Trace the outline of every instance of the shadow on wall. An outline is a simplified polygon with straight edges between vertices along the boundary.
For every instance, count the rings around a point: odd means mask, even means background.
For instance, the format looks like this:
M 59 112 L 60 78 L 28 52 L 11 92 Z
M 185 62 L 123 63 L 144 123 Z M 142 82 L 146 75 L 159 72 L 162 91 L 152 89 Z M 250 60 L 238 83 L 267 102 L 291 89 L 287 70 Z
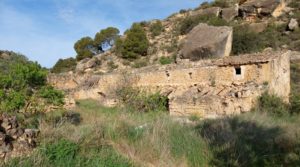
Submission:
M 300 145 L 299 138 L 295 137 L 297 132 L 293 132 L 294 135 L 287 135 L 286 131 L 276 126 L 277 127 L 262 126 L 257 123 L 252 121 L 242 120 L 236 117 L 237 118 L 227 118 L 216 120 L 211 120 L 205 121 L 201 125 L 197 126 L 197 130 L 200 134 L 208 143 L 212 151 L 212 155 L 211 166 L 229 166 L 234 167 L 243 166 L 247 167 L 249 166 L 253 167 L 268 166 L 272 167 L 279 166 L 296 166 L 300 164 Z

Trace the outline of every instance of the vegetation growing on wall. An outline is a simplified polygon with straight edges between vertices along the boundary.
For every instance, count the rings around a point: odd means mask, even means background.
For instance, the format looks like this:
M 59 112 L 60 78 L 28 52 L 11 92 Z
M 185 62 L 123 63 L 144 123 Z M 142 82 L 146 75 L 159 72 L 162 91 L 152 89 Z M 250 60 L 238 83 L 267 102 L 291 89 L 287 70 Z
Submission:
M 117 95 L 120 99 L 121 102 L 125 105 L 128 110 L 145 113 L 143 112 L 165 112 L 169 109 L 167 107 L 168 105 L 168 101 L 167 97 L 162 96 L 159 92 L 152 94 L 154 93 L 149 93 L 145 91 L 140 90 L 130 87 L 122 87 L 117 91 Z

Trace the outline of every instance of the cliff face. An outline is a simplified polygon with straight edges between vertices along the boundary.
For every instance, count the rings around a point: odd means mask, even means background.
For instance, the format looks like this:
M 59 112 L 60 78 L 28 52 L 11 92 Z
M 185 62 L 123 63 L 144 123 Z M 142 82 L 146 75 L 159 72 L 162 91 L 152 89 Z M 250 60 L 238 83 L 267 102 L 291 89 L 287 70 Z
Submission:
M 160 66 L 154 66 L 118 73 L 118 72 L 102 75 L 87 74 L 83 75 L 72 74 L 56 76 L 49 76 L 49 82 L 55 86 L 64 90 L 69 93 L 69 99 L 86 99 L 90 98 L 98 100 L 109 107 L 118 104 L 118 98 L 115 91 L 125 85 L 135 87 L 152 92 L 160 92 L 168 97 L 169 101 L 169 110 L 171 115 L 188 115 L 195 114 L 204 117 L 215 117 L 240 113 L 250 111 L 257 99 L 263 92 L 268 91 L 279 96 L 288 101 L 290 89 L 289 84 L 290 80 L 289 65 L 289 58 L 290 52 L 273 52 L 255 55 L 244 55 L 237 57 L 229 57 L 212 60 L 204 60 L 194 63 L 176 65 Z

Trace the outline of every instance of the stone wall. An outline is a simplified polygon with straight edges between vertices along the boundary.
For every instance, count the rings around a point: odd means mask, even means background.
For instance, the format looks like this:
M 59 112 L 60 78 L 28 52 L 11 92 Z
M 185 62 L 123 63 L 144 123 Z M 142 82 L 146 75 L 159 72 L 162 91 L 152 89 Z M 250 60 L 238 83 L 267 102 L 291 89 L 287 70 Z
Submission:
M 277 95 L 288 101 L 290 89 L 290 81 L 289 58 L 290 52 L 270 52 L 262 55 L 245 55 L 234 57 L 227 57 L 220 59 L 208 60 L 204 60 L 196 62 L 182 62 L 176 65 L 154 66 L 123 72 L 118 72 L 102 75 L 84 74 L 86 75 L 70 74 L 55 76 L 49 76 L 49 82 L 58 88 L 65 90 L 69 94 L 69 98 L 80 99 L 85 99 L 90 98 L 98 100 L 108 106 L 112 106 L 118 103 L 115 91 L 122 86 L 127 85 L 154 92 L 159 91 L 163 94 L 168 96 L 169 100 L 169 109 L 171 115 L 198 115 L 202 117 L 215 117 L 227 115 L 237 114 L 249 111 L 255 104 L 257 97 L 264 92 L 268 91 Z

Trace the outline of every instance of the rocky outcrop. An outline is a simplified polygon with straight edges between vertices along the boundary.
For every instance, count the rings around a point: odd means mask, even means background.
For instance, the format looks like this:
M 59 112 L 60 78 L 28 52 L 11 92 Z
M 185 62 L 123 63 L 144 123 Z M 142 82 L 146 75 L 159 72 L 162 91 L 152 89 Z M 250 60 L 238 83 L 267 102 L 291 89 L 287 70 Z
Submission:
M 218 57 L 222 57 L 229 56 L 231 51 L 232 43 L 232 28 L 223 26 L 224 27 L 220 27 L 208 26 L 207 24 L 203 24 L 201 23 L 192 30 L 187 36 L 186 41 L 182 49 L 182 58 L 185 59 L 189 59 L 193 61 L 194 61 L 207 58 Z
M 1 126 L 0 127 L 0 157 L 5 160 L 9 158 L 17 157 L 28 154 L 36 145 L 36 138 L 39 132 L 38 130 L 32 129 L 25 129 L 20 127 L 15 116 L 9 116 L 3 113 L 0 117 Z
M 241 5 L 239 9 L 242 16 L 242 17 L 247 18 L 254 17 L 267 16 L 271 16 L 275 10 L 277 13 L 281 10 L 278 9 L 281 8 L 283 6 L 285 6 L 285 2 L 284 1 L 274 0 L 249 0 L 247 1 Z

